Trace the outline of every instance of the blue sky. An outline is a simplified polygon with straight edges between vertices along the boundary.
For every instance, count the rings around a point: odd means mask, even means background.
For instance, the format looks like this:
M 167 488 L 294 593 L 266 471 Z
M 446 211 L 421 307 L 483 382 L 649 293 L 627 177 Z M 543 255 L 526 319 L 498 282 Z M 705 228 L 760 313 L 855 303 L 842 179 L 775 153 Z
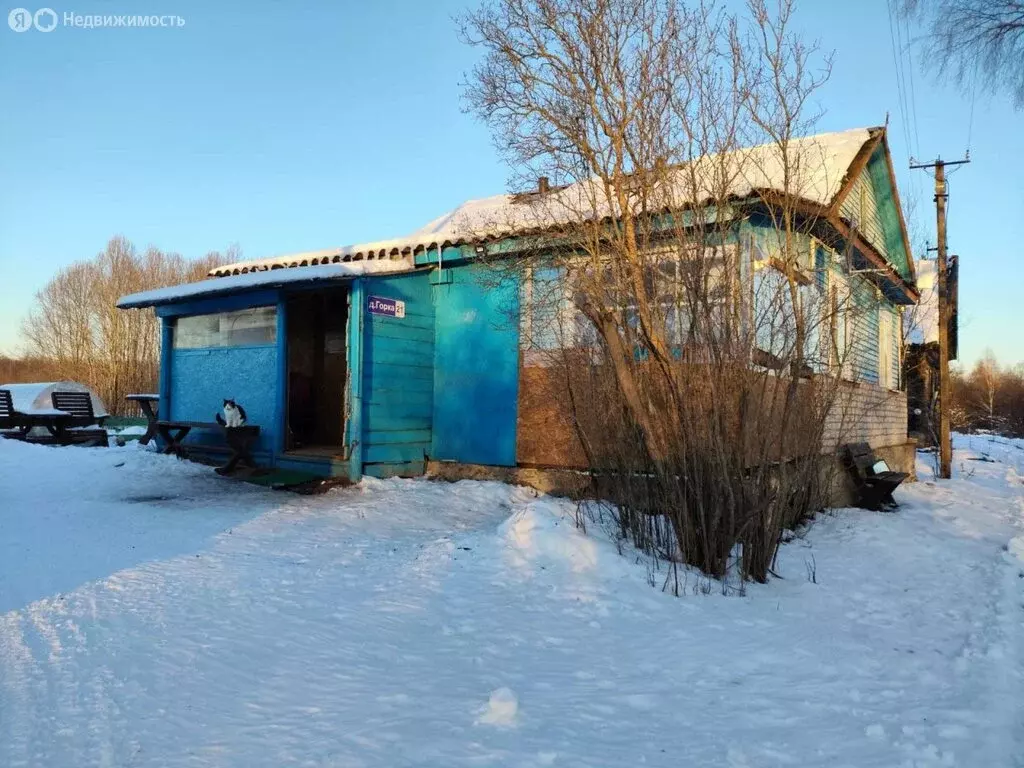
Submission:
M 34 30 L 20 34 L 0 26 L 0 271 L 0 351 L 17 352 L 19 326 L 34 294 L 61 265 L 95 255 L 112 235 L 194 257 L 238 242 L 248 259 L 406 234 L 468 198 L 503 192 L 509 173 L 493 150 L 487 129 L 461 110 L 459 82 L 476 55 L 458 42 L 452 18 L 466 3 L 457 1 L 359 3 L 295 2 L 210 3 L 175 0 L 112 3 L 80 1 L 72 7 L 53 5 L 54 11 L 81 14 L 177 14 L 186 20 L 183 28 Z M 1024 254 L 1015 233 L 1024 208 L 1024 113 L 1014 112 L 1007 97 L 978 96 L 971 132 L 972 164 L 952 175 L 949 226 L 951 252 L 961 254 L 961 359 L 970 363 L 989 346 L 1003 362 L 1024 361 Z M 867 0 L 856 6 L 804 0 L 799 15 L 800 26 L 837 54 L 832 78 L 820 95 L 823 131 L 882 124 L 890 114 L 890 141 L 907 209 L 934 240 L 934 210 L 929 176 L 906 168 L 912 150 L 925 158 L 962 156 L 968 142 L 971 100 L 919 70 L 914 73 L 917 130 L 908 149 L 901 121 L 885 0 Z

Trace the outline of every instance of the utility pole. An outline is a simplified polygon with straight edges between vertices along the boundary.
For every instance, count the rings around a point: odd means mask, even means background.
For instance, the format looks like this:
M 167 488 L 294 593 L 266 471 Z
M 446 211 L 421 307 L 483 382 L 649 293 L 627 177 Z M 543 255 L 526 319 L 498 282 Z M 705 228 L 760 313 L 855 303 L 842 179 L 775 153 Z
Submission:
M 935 197 L 937 221 L 937 283 L 939 370 L 939 478 L 950 479 L 952 455 L 950 429 L 951 388 L 949 374 L 949 301 L 947 276 L 948 268 L 947 255 L 946 204 L 948 196 L 945 171 L 946 166 L 962 165 L 970 162 L 969 156 L 962 160 L 946 162 L 938 158 L 933 163 L 915 164 L 911 158 L 910 169 L 935 168 Z

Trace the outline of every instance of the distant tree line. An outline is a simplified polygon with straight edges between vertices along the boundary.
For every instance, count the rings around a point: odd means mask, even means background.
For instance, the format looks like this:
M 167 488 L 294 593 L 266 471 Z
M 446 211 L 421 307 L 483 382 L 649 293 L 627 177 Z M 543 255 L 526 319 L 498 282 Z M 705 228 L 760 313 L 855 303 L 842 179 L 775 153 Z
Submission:
M 0 358 L 0 383 L 67 379 L 87 384 L 103 398 L 110 412 L 121 414 L 129 410 L 124 400 L 125 394 L 155 391 L 158 380 L 160 341 L 158 320 L 152 310 L 118 310 L 115 303 L 122 295 L 205 278 L 211 267 L 239 259 L 241 251 L 235 246 L 193 260 L 152 247 L 140 252 L 129 240 L 119 235 L 111 239 L 104 250 L 91 259 L 77 262 L 61 269 L 36 295 L 34 304 L 21 326 L 26 349 L 22 358 Z
M 1024 437 L 1024 362 L 1011 367 L 1002 367 L 989 350 L 969 371 L 954 370 L 951 375 L 953 387 L 953 401 L 952 420 L 954 429 L 967 432 L 986 430 L 1013 437 Z

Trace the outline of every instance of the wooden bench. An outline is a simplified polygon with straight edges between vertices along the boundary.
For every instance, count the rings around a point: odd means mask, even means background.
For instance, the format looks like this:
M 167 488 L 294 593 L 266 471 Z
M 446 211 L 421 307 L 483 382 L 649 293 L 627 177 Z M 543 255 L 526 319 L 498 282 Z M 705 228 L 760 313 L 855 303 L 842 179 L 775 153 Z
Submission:
M 109 439 L 103 424 L 107 416 L 95 416 L 91 394 L 87 392 L 53 391 L 50 396 L 54 409 L 67 414 L 69 418 L 62 422 L 56 430 L 51 430 L 56 440 L 63 445 L 74 443 L 95 443 L 104 447 L 109 445 Z
M 184 445 L 184 440 L 193 429 L 212 430 L 224 433 L 226 443 L 231 452 L 228 462 L 215 470 L 220 474 L 231 474 L 241 462 L 252 469 L 256 467 L 252 454 L 252 449 L 260 433 L 260 427 L 247 425 L 239 427 L 225 427 L 216 422 L 205 422 L 162 420 L 156 422 L 157 432 L 165 444 L 161 453 L 176 455 L 183 458 L 188 457 L 188 447 Z
M 877 511 L 885 507 L 896 506 L 892 493 L 909 475 L 905 473 L 891 471 L 886 463 L 878 459 L 867 442 L 847 444 L 844 448 L 844 461 L 854 482 L 857 495 L 857 506 Z
M 67 392 L 53 391 L 50 396 L 54 408 L 70 415 L 71 419 L 69 425 L 75 427 L 102 426 L 107 416 L 97 417 L 94 412 L 91 395 L 87 392 Z
M 10 390 L 2 389 L 0 392 L 0 433 L 3 437 L 23 439 L 28 430 L 24 424 L 18 413 L 14 410 L 12 396 Z

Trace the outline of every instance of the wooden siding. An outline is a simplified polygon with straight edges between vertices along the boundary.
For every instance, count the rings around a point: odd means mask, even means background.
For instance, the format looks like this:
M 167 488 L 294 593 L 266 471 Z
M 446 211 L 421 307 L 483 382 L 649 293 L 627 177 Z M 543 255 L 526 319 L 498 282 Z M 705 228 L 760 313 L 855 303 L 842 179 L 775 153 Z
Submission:
M 874 287 L 862 277 L 853 276 L 851 284 L 852 308 L 852 337 L 849 341 L 852 373 L 852 378 L 857 381 L 875 384 L 879 383 L 879 337 L 878 316 L 879 306 Z
M 858 230 L 866 240 L 888 258 L 885 233 L 881 216 L 878 209 L 873 180 L 869 171 L 866 167 L 853 183 L 851 190 L 843 202 L 841 209 L 842 216 L 850 221 L 855 222 Z
M 840 207 L 840 216 L 856 223 L 856 227 L 863 237 L 887 259 L 904 278 L 911 277 L 906 253 L 896 195 L 889 178 L 886 157 L 880 147 L 872 156 L 868 164 L 854 181 L 850 191 Z
M 431 439 L 433 391 L 434 311 L 427 274 L 374 278 L 366 281 L 365 295 L 402 300 L 406 306 L 404 319 L 371 314 L 363 307 L 364 336 L 363 381 L 363 471 L 372 476 L 422 474 Z
M 514 466 L 516 459 L 516 441 L 519 341 L 519 281 L 514 275 L 504 275 L 489 265 L 471 264 L 446 269 L 434 287 L 436 306 L 436 336 L 434 366 L 434 421 L 430 455 L 433 459 L 483 465 Z

